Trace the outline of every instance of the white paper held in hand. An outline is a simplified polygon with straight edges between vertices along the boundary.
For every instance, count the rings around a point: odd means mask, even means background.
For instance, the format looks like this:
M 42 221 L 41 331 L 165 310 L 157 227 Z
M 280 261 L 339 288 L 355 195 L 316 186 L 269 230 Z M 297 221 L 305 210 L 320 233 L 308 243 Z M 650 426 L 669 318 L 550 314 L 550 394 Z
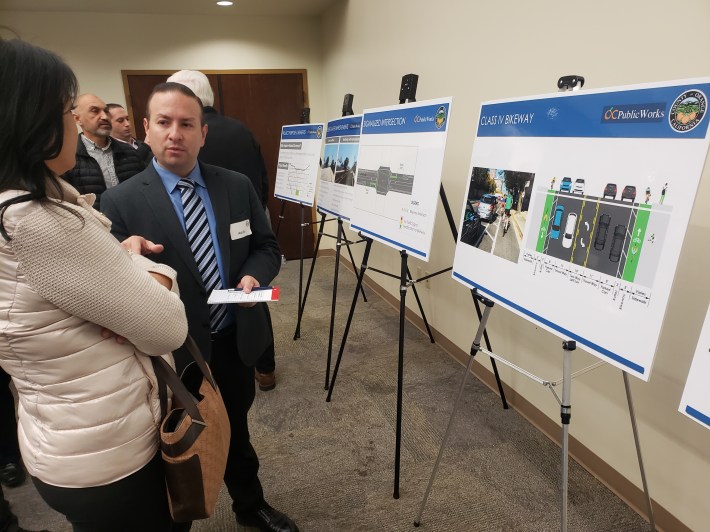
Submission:
M 251 293 L 246 293 L 241 289 L 213 290 L 208 299 L 207 304 L 213 304 L 244 303 L 267 302 L 279 301 L 280 288 L 276 286 L 253 287 Z

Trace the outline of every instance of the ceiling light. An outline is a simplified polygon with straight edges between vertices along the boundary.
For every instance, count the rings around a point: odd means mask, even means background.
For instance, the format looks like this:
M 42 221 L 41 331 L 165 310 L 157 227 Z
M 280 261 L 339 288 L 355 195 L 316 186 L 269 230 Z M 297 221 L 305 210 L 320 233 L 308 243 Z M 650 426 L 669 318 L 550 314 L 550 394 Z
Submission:
M 233 4 L 233 2 L 228 0 L 222 0 L 215 2 L 220 6 L 232 6 Z

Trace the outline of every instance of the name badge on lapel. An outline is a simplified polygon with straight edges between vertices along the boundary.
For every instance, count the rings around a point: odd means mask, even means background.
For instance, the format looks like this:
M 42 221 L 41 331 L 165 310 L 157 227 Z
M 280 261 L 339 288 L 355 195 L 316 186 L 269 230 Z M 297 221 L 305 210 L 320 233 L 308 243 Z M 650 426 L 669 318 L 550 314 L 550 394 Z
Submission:
M 232 240 L 239 239 L 251 235 L 252 233 L 250 226 L 250 221 L 251 220 L 247 219 L 240 222 L 230 224 L 230 235 Z

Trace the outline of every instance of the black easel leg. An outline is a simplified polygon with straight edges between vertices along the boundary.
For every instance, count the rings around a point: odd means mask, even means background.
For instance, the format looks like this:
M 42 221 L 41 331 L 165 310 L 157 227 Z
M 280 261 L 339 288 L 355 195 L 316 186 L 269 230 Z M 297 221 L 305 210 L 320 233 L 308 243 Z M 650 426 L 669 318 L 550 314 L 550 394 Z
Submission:
M 325 378 L 325 390 L 329 390 L 329 382 L 331 363 L 333 338 L 334 334 L 334 326 L 338 286 L 338 282 L 340 258 L 340 249 L 342 238 L 342 219 L 338 217 L 338 230 L 336 240 L 336 249 L 334 275 L 334 280 L 332 292 L 332 297 L 331 312 L 329 334 L 329 338 L 327 358 L 327 364 Z
M 300 218 L 300 244 L 299 279 L 299 289 L 298 312 L 298 317 L 299 325 L 293 339 L 300 338 L 300 320 L 303 307 L 302 297 L 303 273 L 303 256 L 304 252 L 303 248 L 304 242 L 304 207 L 301 203 Z
M 497 385 L 504 409 L 509 409 L 509 408 L 501 380 L 499 374 L 495 359 L 489 357 L 496 380 Z M 475 290 L 471 291 L 479 321 L 482 319 L 482 315 L 478 299 Z M 487 330 L 483 329 L 483 335 L 486 345 L 488 351 L 492 352 L 492 349 L 488 335 Z
M 431 343 L 435 343 L 434 337 L 432 332 L 429 326 L 425 313 L 416 289 L 416 285 L 413 284 L 412 287 L 419 310 L 424 322 L 425 327 L 427 331 Z M 411 274 L 407 266 L 406 274 L 408 281 L 412 279 Z
M 344 230 L 342 227 L 342 221 L 343 220 L 339 219 L 339 229 L 342 233 L 343 238 L 346 242 L 346 245 L 350 260 L 354 270 L 356 277 L 358 277 L 359 273 L 357 268 L 351 251 L 350 246 L 345 235 Z M 360 289 L 362 293 L 363 302 L 367 302 L 366 295 L 365 297 L 364 287 L 361 286 Z
M 286 204 L 282 199 L 281 203 L 281 207 L 280 212 L 278 216 L 278 222 L 277 227 L 275 232 L 275 236 L 278 237 L 279 232 L 282 220 L 284 219 L 284 213 Z
M 366 246 L 354 295 L 341 343 L 339 352 L 334 369 L 330 386 L 326 401 L 330 403 L 340 364 L 341 362 L 350 327 L 357 302 L 359 293 L 367 266 L 367 262 L 370 252 L 373 240 L 368 238 L 366 241 Z
M 405 250 L 400 251 L 401 259 L 400 292 L 400 309 L 399 332 L 398 370 L 397 405 L 396 428 L 395 468 L 394 475 L 394 490 L 393 497 L 399 499 L 400 464 L 401 460 L 401 437 L 402 415 L 403 377 L 404 349 L 404 331 L 406 308 L 405 302 L 409 275 L 407 264 L 407 254 Z
M 294 334 L 294 340 L 300 338 L 300 330 L 302 318 L 313 274 L 324 229 L 326 214 L 321 212 L 321 217 L 315 249 L 312 260 L 306 285 L 303 297 L 303 301 L 299 308 L 297 324 L 296 330 Z

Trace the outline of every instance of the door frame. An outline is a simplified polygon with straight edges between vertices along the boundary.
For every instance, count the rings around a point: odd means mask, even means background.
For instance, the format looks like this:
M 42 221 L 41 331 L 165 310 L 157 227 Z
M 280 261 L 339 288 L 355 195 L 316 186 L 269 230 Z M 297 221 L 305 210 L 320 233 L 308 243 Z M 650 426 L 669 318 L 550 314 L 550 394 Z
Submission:
M 197 69 L 206 75 L 211 74 L 217 75 L 224 74 L 302 74 L 303 86 L 304 107 L 310 107 L 309 102 L 307 73 L 307 69 L 226 69 L 222 70 L 208 69 Z M 126 104 L 126 110 L 133 126 L 138 127 L 134 119 L 133 107 L 128 80 L 128 75 L 164 75 L 169 76 L 178 71 L 171 69 L 142 69 L 138 70 L 121 70 L 121 74 L 123 85 Z
M 250 74 L 300 74 L 302 78 L 303 90 L 304 107 L 310 107 L 308 88 L 307 69 L 195 69 L 206 75 L 212 74 L 216 75 L 227 74 L 247 75 Z M 133 106 L 128 79 L 128 76 L 135 75 L 162 75 L 169 76 L 178 71 L 174 69 L 130 69 L 126 70 L 121 70 L 121 75 L 123 84 L 126 109 L 129 118 L 135 129 L 143 124 L 137 124 L 134 118 L 134 113 Z M 318 229 L 317 203 L 315 201 L 311 209 L 311 228 L 313 235 L 314 243 L 317 241 Z M 314 246 L 314 258 L 317 251 Z

